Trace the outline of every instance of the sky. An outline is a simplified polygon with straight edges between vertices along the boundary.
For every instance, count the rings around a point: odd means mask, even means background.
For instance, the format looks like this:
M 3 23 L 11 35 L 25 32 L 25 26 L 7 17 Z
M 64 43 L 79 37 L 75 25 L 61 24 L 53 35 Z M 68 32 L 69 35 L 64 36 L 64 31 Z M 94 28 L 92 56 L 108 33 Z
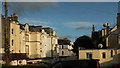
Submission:
M 101 29 L 104 28 L 103 25 L 105 23 L 109 23 L 110 27 L 114 27 L 114 26 L 116 23 L 116 19 L 118 11 L 118 3 L 116 2 L 9 2 L 8 5 L 8 12 L 9 16 L 15 12 L 18 14 L 18 18 L 20 23 L 23 24 L 27 23 L 31 25 L 42 25 L 44 27 L 52 27 L 55 31 L 57 36 L 61 37 L 59 38 L 69 37 L 67 38 L 74 42 L 77 38 L 84 35 L 91 36 L 92 27 L 93 23 L 95 25 L 95 29 L 96 31 Z M 4 14 L 4 10 L 2 10 L 2 14 Z

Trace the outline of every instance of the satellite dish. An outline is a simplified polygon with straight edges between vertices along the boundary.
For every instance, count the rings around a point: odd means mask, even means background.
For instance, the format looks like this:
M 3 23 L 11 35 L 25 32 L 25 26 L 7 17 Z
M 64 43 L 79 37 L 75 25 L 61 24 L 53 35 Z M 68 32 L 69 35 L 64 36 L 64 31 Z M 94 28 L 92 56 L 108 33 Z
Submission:
M 101 44 L 98 44 L 98 48 L 103 48 L 103 44 L 99 43 Z
M 107 23 L 104 23 L 103 26 L 106 27 L 107 27 Z

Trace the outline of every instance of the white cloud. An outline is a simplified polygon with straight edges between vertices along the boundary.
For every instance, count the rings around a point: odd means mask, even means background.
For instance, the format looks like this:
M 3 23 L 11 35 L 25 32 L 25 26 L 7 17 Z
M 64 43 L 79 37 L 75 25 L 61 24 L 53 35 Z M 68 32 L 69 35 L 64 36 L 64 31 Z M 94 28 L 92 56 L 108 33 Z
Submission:
M 78 30 L 83 29 L 87 29 L 91 28 L 93 24 L 97 24 L 98 23 L 88 22 L 71 22 L 69 23 L 65 23 L 64 25 L 68 27 L 73 28 Z
M 46 26 L 50 24 L 52 24 L 44 21 L 42 21 L 33 19 L 23 18 L 24 19 L 20 20 L 20 23 L 25 23 L 23 24 L 27 23 L 31 25 L 39 25 Z
M 75 39 L 79 37 L 79 36 L 68 35 L 58 34 L 56 35 L 61 39 L 66 38 L 71 39 Z

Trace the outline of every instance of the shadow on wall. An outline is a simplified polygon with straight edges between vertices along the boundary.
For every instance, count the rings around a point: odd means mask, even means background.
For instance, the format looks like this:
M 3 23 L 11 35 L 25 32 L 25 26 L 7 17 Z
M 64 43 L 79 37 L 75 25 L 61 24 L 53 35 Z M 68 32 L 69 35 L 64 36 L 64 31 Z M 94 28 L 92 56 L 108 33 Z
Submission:
M 101 68 L 109 68 L 114 66 L 114 64 L 120 64 L 120 53 L 118 54 L 117 55 L 117 51 L 116 49 L 115 54 L 113 57 L 113 60 L 106 62 L 101 64 Z
M 120 48 L 120 44 L 118 44 L 118 35 L 116 34 L 111 34 L 108 39 L 109 46 L 107 47 L 110 48 Z M 113 47 L 113 45 L 114 45 L 114 46 Z
M 46 57 L 52 57 L 52 52 L 51 54 L 52 51 L 50 49 L 48 52 L 47 50 Z

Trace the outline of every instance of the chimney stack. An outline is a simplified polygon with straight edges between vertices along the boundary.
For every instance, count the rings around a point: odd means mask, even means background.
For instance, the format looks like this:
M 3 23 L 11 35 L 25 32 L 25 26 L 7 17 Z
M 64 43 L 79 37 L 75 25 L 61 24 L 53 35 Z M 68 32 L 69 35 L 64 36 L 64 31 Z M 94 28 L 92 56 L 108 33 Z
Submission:
M 13 17 L 12 13 L 10 17 Z
M 95 30 L 95 28 L 93 24 L 92 31 L 93 33 Z
M 107 28 L 106 26 L 107 32 L 108 35 L 109 33 L 109 23 L 107 23 Z

